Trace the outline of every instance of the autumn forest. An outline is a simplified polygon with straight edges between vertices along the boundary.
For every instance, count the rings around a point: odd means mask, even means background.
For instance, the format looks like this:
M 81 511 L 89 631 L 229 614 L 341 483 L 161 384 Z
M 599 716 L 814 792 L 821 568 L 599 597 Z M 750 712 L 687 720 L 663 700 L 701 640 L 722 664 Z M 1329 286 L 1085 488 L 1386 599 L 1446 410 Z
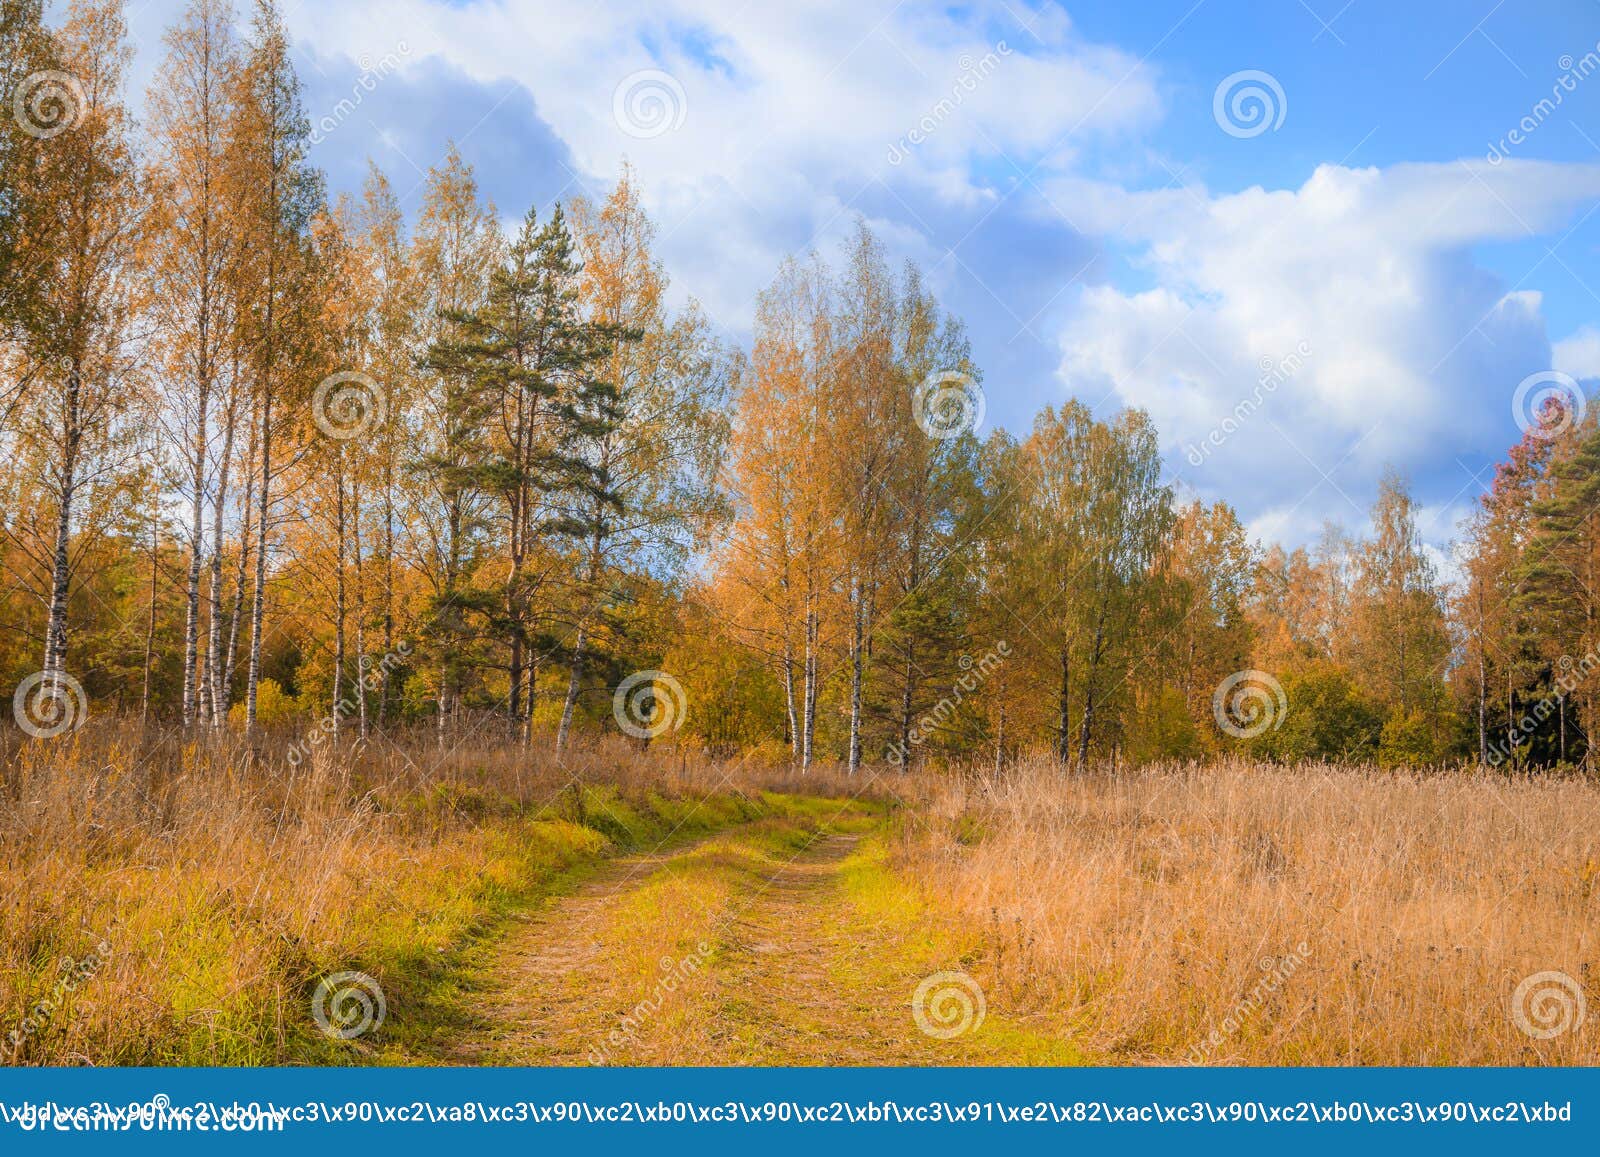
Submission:
M 1405 479 L 1387 477 L 1367 528 L 1328 527 L 1311 550 L 1253 542 L 1229 504 L 1190 500 L 1165 473 L 1162 436 L 1142 412 L 1103 413 L 1066 398 L 1016 433 L 984 427 L 982 365 L 915 266 L 897 267 L 864 223 L 838 261 L 797 253 L 754 304 L 753 341 L 739 349 L 692 301 L 673 307 L 638 181 L 626 168 L 607 195 L 534 208 L 490 205 L 453 148 L 429 172 L 413 216 L 376 166 L 359 196 L 330 198 L 309 156 L 311 130 L 278 11 L 257 4 L 241 37 L 225 0 L 196 0 L 170 33 L 142 123 L 125 106 L 128 48 L 117 4 L 80 2 L 53 32 L 34 0 L 8 0 L 1 32 L 6 87 L 40 72 L 72 79 L 0 126 L 0 439 L 5 499 L 0 667 L 36 729 L 105 714 L 191 730 L 307 726 L 340 741 L 405 728 L 565 748 L 577 737 L 618 731 L 783 762 L 930 764 L 1046 752 L 1074 766 L 1246 753 L 1263 758 L 1536 766 L 1589 763 L 1597 630 L 1593 592 L 1600 429 L 1550 397 L 1485 491 L 1447 580 L 1422 544 Z

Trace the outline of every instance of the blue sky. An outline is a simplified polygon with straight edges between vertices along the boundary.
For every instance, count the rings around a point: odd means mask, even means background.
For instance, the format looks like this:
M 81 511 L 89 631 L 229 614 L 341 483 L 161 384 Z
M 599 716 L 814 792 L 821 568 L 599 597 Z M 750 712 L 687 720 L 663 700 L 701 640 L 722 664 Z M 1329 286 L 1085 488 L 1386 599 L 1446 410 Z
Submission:
M 415 208 L 420 177 L 454 138 L 506 218 L 578 191 L 601 192 L 626 155 L 641 175 L 675 293 L 698 298 L 732 339 L 747 336 L 753 300 L 785 253 L 833 249 L 863 215 L 898 255 L 919 260 L 946 304 L 966 320 L 984 376 L 988 421 L 1021 432 L 1039 406 L 1077 395 L 1106 414 L 1125 404 L 1149 408 L 1165 436 L 1172 476 L 1200 496 L 1232 501 L 1259 537 L 1305 543 L 1328 517 L 1358 528 L 1385 465 L 1405 472 L 1425 506 L 1425 535 L 1442 546 L 1487 479 L 1485 469 L 1520 433 L 1512 398 L 1527 375 L 1554 370 L 1600 386 L 1600 1 L 1226 1 L 934 4 L 828 0 L 780 6 L 734 0 L 602 0 L 582 5 L 541 0 L 312 0 L 286 7 L 314 120 L 357 91 L 364 65 L 389 60 L 315 150 L 335 190 L 355 187 L 370 154 Z M 160 32 L 180 7 L 171 0 L 134 1 L 140 84 L 158 67 Z M 1244 84 L 1267 95 L 1270 126 L 1236 119 L 1226 98 Z

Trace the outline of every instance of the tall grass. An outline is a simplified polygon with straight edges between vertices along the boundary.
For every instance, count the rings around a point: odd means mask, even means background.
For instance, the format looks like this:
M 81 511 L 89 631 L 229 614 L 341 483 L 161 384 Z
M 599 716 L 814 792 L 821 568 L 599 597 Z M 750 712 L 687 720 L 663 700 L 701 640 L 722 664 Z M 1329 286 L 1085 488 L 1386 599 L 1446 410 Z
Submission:
M 1002 772 L 951 779 L 899 833 L 894 862 L 921 885 L 948 920 L 986 927 L 986 975 L 998 998 L 1051 1013 L 1102 1057 L 1131 1062 L 1289 1064 L 1600 1064 L 1600 784 L 1579 778 L 1531 779 L 1467 771 L 1425 774 L 1321 766 L 1281 767 L 1235 762 L 1076 774 L 1037 760 Z M 1522 1031 L 1512 1005 L 1520 984 L 1542 972 L 1564 974 L 1529 983 L 1519 1001 L 1521 1016 L 1543 1039 Z M 1577 1024 L 1577 999 L 1568 980 L 1586 995 L 1588 1021 Z
M 891 832 L 890 866 L 977 953 L 969 963 L 991 999 L 1103 1060 L 1137 1063 L 1426 1064 L 1600 1064 L 1600 787 L 1593 780 L 1225 762 L 1074 774 L 1041 759 L 993 773 L 882 775 L 881 792 L 905 803 Z M 604 855 L 795 808 L 771 791 L 844 796 L 869 786 L 828 769 L 805 776 L 747 761 L 718 762 L 674 747 L 605 743 L 564 755 L 469 738 L 443 745 L 429 732 L 289 756 L 300 735 L 192 737 L 96 722 L 64 740 L 38 742 L 0 733 L 0 1063 L 245 1063 L 411 1059 L 441 1052 L 414 1034 L 462 1028 L 464 958 L 495 931 L 498 919 Z M 336 1047 L 315 1031 L 307 1004 L 319 977 L 359 969 L 380 980 L 394 1011 L 382 1034 Z M 1575 994 L 1584 993 L 1589 1019 L 1577 1024 Z
M 304 746 L 298 733 L 268 735 L 248 745 L 231 732 L 201 739 L 98 723 L 56 741 L 31 741 L 7 731 L 0 754 L 0 1063 L 269 1063 L 350 1057 L 320 1037 L 307 1013 L 309 991 L 328 972 L 365 969 L 381 981 L 392 1005 L 415 1007 L 451 999 L 450 956 L 463 950 L 508 904 L 527 899 L 557 876 L 618 848 L 648 844 L 764 813 L 763 790 L 793 785 L 786 773 L 616 742 L 566 754 L 464 738 L 442 746 L 431 733 L 376 739 L 363 747 Z M 386 1036 L 404 1046 L 405 1017 L 395 1017 Z M 829 791 L 838 783 L 813 775 L 806 790 Z

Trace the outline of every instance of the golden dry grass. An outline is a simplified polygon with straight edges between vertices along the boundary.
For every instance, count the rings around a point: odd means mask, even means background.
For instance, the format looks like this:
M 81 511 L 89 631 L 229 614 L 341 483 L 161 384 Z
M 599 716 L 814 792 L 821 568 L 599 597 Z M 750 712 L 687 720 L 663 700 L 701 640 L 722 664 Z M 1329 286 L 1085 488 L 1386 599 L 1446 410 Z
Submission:
M 1585 779 L 1516 779 L 1471 771 L 1425 774 L 1315 766 L 1285 768 L 1236 762 L 1074 775 L 1040 760 L 1009 770 L 954 779 L 899 830 L 893 861 L 957 924 L 987 926 L 985 971 L 1002 990 L 1062 1018 L 1093 1054 L 1124 1062 L 1288 1064 L 1597 1064 L 1600 1055 L 1600 785 Z M 1570 1027 L 1540 1040 L 1520 1030 L 1511 1008 L 1519 983 L 1541 972 L 1561 972 L 1586 993 L 1588 1021 L 1576 1025 L 1576 997 L 1557 982 L 1535 984 L 1520 1003 L 1534 1029 Z
M 0 759 L 0 1063 L 266 1063 L 351 1060 L 349 1047 L 322 1039 L 307 1015 L 308 995 L 321 975 L 350 968 L 374 974 L 397 1007 L 429 1009 L 440 1022 L 454 997 L 455 963 L 499 918 L 560 878 L 615 850 L 714 829 L 772 811 L 761 791 L 786 785 L 786 772 L 747 765 L 725 766 L 686 753 L 619 742 L 571 752 L 565 758 L 482 740 L 442 748 L 428 733 L 335 754 L 328 746 L 294 766 L 286 755 L 299 734 L 272 736 L 252 749 L 227 733 L 203 743 L 108 723 L 53 742 L 28 741 L 12 733 Z M 822 773 L 808 779 L 807 792 L 840 790 L 838 781 Z M 396 1015 L 386 1034 L 402 1050 L 407 1021 Z
M 885 772 L 882 794 L 903 803 L 888 834 L 870 834 L 829 885 L 772 890 L 772 939 L 816 926 L 815 945 L 785 945 L 821 977 L 817 946 L 857 943 L 870 928 L 891 962 L 966 969 L 987 991 L 993 1019 L 1077 1057 L 1111 1063 L 1441 1064 L 1600 1064 L 1600 786 L 1592 780 L 1223 763 L 1072 774 L 1042 760 L 991 774 Z M 808 831 L 821 811 L 813 797 L 848 798 L 869 785 L 828 770 L 800 778 L 782 769 L 709 760 L 671 747 L 608 743 L 557 758 L 487 740 L 443 749 L 427 733 L 289 764 L 287 734 L 250 749 L 230 735 L 202 744 L 105 724 L 56 742 L 17 742 L 0 751 L 0 1063 L 243 1063 L 401 1061 L 458 1055 L 455 1034 L 481 1029 L 470 1014 L 512 921 L 610 855 L 781 815 Z M 318 977 L 349 968 L 379 977 L 393 1012 L 383 1032 L 355 1043 L 327 1041 L 306 1013 Z M 1541 1040 L 1522 1032 L 1512 1009 L 1519 983 L 1539 973 L 1561 973 L 1586 994 L 1590 1018 Z M 829 985 L 846 1011 L 882 989 L 879 1013 L 904 1020 L 905 970 L 887 965 Z M 758 1001 L 761 1016 L 804 1025 L 817 1060 L 872 1020 L 834 1024 Z M 1573 996 L 1546 985 L 1521 1004 L 1529 1024 L 1559 1026 Z M 792 988 L 755 952 L 752 972 L 725 979 L 779 999 Z M 661 930 L 688 935 L 679 905 L 661 902 Z M 701 902 L 715 910 L 721 876 L 709 873 Z

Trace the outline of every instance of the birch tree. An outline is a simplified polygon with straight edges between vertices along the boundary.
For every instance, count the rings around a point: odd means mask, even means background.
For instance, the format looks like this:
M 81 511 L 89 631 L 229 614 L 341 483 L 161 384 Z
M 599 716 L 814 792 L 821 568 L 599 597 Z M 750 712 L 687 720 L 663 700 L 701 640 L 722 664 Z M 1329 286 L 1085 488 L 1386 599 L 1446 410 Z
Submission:
M 35 215 L 29 221 L 40 276 L 37 307 L 26 314 L 20 344 L 31 386 L 28 404 L 17 409 L 20 439 L 36 457 L 40 473 L 40 512 L 51 524 L 21 535 L 13 523 L 10 537 L 45 570 L 43 670 L 52 695 L 67 671 L 69 596 L 77 567 L 132 497 L 124 484 L 139 451 L 132 418 L 144 402 L 136 331 L 140 284 L 135 272 L 143 205 L 129 120 L 120 93 L 129 56 L 119 4 L 84 2 L 74 3 L 56 40 L 55 57 L 75 82 L 73 120 L 63 131 L 42 141 L 37 155 Z
M 254 554 L 246 696 L 246 725 L 255 728 L 265 628 L 269 548 L 276 525 L 275 484 L 292 455 L 293 445 L 282 445 L 303 419 L 292 404 L 309 391 L 300 370 L 312 308 L 306 296 L 308 230 L 324 199 L 321 175 L 307 163 L 309 124 L 300 102 L 300 85 L 289 57 L 287 36 L 275 0 L 256 0 L 251 33 L 240 71 L 231 140 L 238 150 L 242 188 L 248 192 L 240 211 L 241 247 L 250 257 L 234 264 L 245 322 L 246 370 L 250 375 L 255 433 Z
M 151 179 L 154 195 L 151 277 L 161 303 L 158 350 L 167 386 L 163 426 L 178 461 L 179 489 L 187 508 L 186 538 L 190 556 L 187 574 L 182 716 L 185 726 L 204 714 L 220 721 L 227 708 L 220 695 L 222 521 L 237 429 L 236 406 L 231 398 L 219 405 L 219 394 L 232 389 L 230 352 L 237 325 L 232 291 L 239 283 L 229 275 L 240 224 L 232 199 L 237 177 L 229 129 L 238 82 L 233 10 L 224 0 L 193 0 L 166 37 L 167 53 L 149 98 L 154 151 Z M 200 667 L 201 576 L 207 550 L 204 521 L 209 497 L 212 507 L 210 628 L 204 674 Z

